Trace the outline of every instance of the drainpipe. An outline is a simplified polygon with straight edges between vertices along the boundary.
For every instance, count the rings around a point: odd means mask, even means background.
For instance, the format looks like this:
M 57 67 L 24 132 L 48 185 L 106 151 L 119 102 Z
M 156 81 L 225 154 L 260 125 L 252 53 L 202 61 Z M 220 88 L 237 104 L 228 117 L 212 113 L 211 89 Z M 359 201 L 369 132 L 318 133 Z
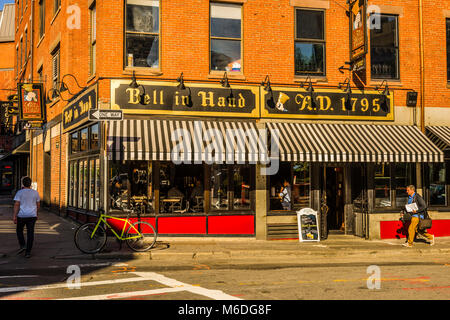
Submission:
M 420 101 L 421 105 L 420 112 L 420 129 L 425 133 L 425 121 L 424 117 L 425 113 L 425 100 L 424 96 L 425 86 L 424 82 L 425 82 L 424 58 L 423 23 L 423 0 L 419 0 L 419 37 L 420 59 Z

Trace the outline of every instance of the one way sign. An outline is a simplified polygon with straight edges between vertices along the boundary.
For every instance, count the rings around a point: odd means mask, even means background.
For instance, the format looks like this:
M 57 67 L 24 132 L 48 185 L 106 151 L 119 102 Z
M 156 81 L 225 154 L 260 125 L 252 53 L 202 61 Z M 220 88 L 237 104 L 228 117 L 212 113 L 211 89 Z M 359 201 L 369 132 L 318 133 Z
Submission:
M 121 110 L 89 110 L 89 120 L 92 121 L 118 121 L 123 120 L 123 111 Z

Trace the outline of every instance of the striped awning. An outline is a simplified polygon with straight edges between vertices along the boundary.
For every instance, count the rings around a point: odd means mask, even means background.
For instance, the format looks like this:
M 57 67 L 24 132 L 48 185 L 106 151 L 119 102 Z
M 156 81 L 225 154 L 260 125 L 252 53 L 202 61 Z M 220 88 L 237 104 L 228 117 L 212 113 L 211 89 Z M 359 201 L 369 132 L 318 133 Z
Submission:
M 109 160 L 152 160 L 181 162 L 208 163 L 232 163 L 236 162 L 240 163 L 249 162 L 256 163 L 262 157 L 260 153 L 265 147 L 265 143 L 260 143 L 258 131 L 255 122 L 220 121 L 178 120 L 164 120 L 155 119 L 151 120 L 127 120 L 110 122 L 108 126 L 107 151 Z
M 449 151 L 450 149 L 450 127 L 448 126 L 427 126 L 426 129 L 426 134 L 429 139 L 440 149 L 444 151 Z
M 272 135 L 272 149 L 274 136 L 279 136 L 279 153 L 281 161 L 341 162 L 444 162 L 444 155 L 416 126 L 384 125 L 347 124 L 319 124 L 297 123 L 268 123 L 268 127 Z M 275 152 L 271 150 L 271 158 Z

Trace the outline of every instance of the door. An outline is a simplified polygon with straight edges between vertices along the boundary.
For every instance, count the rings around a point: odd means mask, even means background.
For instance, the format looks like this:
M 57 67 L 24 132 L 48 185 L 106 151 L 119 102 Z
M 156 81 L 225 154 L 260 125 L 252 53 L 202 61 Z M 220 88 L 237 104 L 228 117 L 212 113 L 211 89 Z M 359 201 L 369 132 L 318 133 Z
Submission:
M 44 152 L 43 156 L 44 171 L 44 199 L 43 198 L 44 202 L 47 206 L 50 206 L 51 200 L 51 157 L 50 152 Z
M 330 230 L 337 230 L 341 232 L 345 232 L 344 215 L 344 176 L 342 167 L 327 167 L 325 176 L 326 196 L 326 203 L 328 207 L 327 220 L 327 228 L 330 232 Z

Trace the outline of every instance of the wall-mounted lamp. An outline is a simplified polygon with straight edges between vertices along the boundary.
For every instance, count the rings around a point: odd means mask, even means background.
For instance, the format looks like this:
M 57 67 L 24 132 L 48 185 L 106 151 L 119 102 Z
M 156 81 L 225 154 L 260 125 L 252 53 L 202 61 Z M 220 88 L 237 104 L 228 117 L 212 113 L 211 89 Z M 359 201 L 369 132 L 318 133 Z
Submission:
M 380 105 L 381 109 L 385 112 L 388 112 L 389 110 L 388 101 L 389 91 L 388 82 L 385 80 L 383 80 L 383 81 L 380 85 L 375 87 L 375 90 L 378 91 L 382 88 L 384 83 L 384 89 L 382 93 L 382 97 L 380 99 Z
M 305 88 L 307 84 L 308 86 L 306 90 L 309 94 L 310 98 L 311 108 L 315 108 L 315 104 L 313 92 L 314 92 L 314 90 L 311 77 L 309 76 L 306 77 L 305 81 L 300 82 L 300 88 Z
M 352 91 L 350 82 L 350 78 L 346 78 L 344 82 L 338 84 L 338 89 L 344 90 L 342 91 L 347 94 L 345 101 L 345 106 L 347 110 L 351 109 L 351 99 Z
M 227 72 L 225 72 L 223 77 L 220 81 L 220 82 L 222 86 L 222 87 L 229 88 L 230 88 L 230 86 L 229 81 L 227 76 Z

